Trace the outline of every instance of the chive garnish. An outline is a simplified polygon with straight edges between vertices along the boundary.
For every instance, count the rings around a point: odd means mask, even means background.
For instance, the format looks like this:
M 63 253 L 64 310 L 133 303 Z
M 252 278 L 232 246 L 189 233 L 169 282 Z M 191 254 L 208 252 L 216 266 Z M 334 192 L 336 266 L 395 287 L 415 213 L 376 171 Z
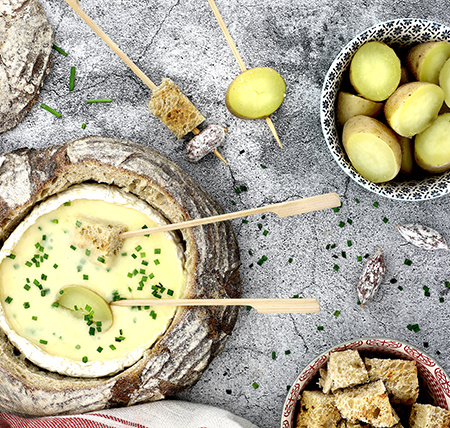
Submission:
M 77 248 L 73 245 L 70 245 L 70 248 L 75 251 L 76 249 Z
M 39 317 L 35 316 L 30 317 L 32 318 L 32 320 L 36 321 L 39 319 L 37 318 Z
M 86 123 L 82 123 L 81 128 L 84 129 L 86 128 Z
M 339 227 L 342 227 L 340 228 L 344 227 L 345 224 L 342 220 L 339 224 Z
M 74 89 L 75 77 L 75 67 L 71 67 L 70 75 L 69 86 L 69 91 L 72 91 Z
M 322 326 L 318 326 L 317 329 L 319 331 L 321 331 L 325 328 Z
M 337 271 L 339 270 L 339 265 L 335 264 L 333 267 L 334 270 Z
M 55 224 L 58 224 L 59 222 L 59 220 L 57 219 L 52 219 L 51 222 Z
M 112 344 L 110 345 L 109 346 L 111 350 L 116 350 L 116 347 Z
M 103 349 L 103 348 L 99 346 L 97 349 L 97 352 L 101 353 Z
M 9 295 L 5 300 L 6 303 L 10 304 L 12 302 L 13 298 L 12 299 Z
M 61 54 L 66 57 L 68 56 L 68 55 L 65 51 L 54 44 L 53 45 L 53 49 L 54 49 Z
M 39 343 L 40 341 L 40 343 L 45 345 L 49 343 L 48 342 L 47 340 L 40 339 Z
M 7 257 L 11 259 L 15 259 L 16 257 L 16 255 L 11 253 L 11 255 L 10 253 Z
M 42 108 L 46 110 L 54 115 L 59 118 L 63 117 L 61 116 L 63 115 L 52 108 L 43 103 L 41 104 L 41 108 Z
M 103 257 L 99 256 L 98 258 L 97 256 L 97 260 L 102 263 L 105 263 L 105 259 Z
M 135 250 L 138 252 L 140 252 L 142 249 L 143 248 L 139 245 L 135 247 Z
M 334 316 L 337 317 L 340 315 L 340 311 L 338 310 L 337 309 L 334 313 Z
M 54 307 L 59 307 L 59 303 L 57 302 L 53 302 L 51 306 Z
M 137 258 L 137 255 L 133 253 L 131 256 L 134 260 L 135 259 Z
M 173 296 L 174 292 L 173 290 L 169 289 L 167 291 L 167 295 L 172 296 Z
M 57 263 L 56 265 L 55 263 L 53 266 L 54 269 L 57 269 L 58 267 Z
M 23 305 L 24 308 L 26 309 L 30 308 L 30 303 L 28 302 L 24 302 Z
M 95 334 L 95 329 L 94 327 L 90 327 L 89 331 L 89 335 L 94 336 Z
M 77 220 L 75 224 L 76 224 L 77 227 L 81 227 L 82 224 L 81 221 Z
M 148 261 L 144 260 L 140 263 L 143 264 L 141 265 L 148 266 L 149 262 L 148 264 Z
M 29 291 L 31 287 L 27 284 L 25 284 L 23 288 L 27 291 Z
M 112 99 L 108 98 L 103 98 L 105 99 L 89 99 L 88 98 L 87 103 L 107 103 L 112 102 Z
M 259 386 L 257 382 L 253 382 L 253 384 L 252 385 L 254 389 L 260 388 L 259 387 Z
M 288 355 L 292 352 L 290 350 L 285 350 L 285 355 Z
M 85 274 L 83 274 L 83 280 L 88 280 L 89 279 L 89 275 Z
M 155 259 L 154 262 L 155 265 L 159 265 L 160 263 L 161 262 L 157 259 Z
M 411 266 L 412 262 L 411 260 L 407 259 L 405 259 L 404 264 L 410 266 Z
M 161 254 L 161 249 L 160 248 L 156 248 L 155 250 L 154 248 L 154 254 Z
M 88 361 L 88 357 L 87 356 L 83 356 L 82 358 L 82 362 L 85 363 L 89 362 Z

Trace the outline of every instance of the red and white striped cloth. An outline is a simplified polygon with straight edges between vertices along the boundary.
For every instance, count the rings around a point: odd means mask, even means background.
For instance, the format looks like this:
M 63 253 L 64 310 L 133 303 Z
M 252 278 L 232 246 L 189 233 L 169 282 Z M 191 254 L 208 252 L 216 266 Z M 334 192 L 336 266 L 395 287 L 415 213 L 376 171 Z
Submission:
M 7 413 L 0 413 L 0 428 L 259 428 L 255 425 L 225 410 L 206 405 L 174 400 L 167 400 L 122 408 L 111 409 L 78 415 L 58 416 L 28 419 Z

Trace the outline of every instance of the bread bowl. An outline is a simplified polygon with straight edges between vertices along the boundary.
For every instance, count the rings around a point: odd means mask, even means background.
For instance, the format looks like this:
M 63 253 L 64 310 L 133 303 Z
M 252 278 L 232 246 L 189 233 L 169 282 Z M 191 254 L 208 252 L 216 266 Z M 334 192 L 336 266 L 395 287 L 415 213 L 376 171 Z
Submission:
M 3 332 L 0 339 L 0 410 L 28 416 L 39 416 L 92 411 L 115 406 L 125 406 L 158 399 L 181 392 L 195 383 L 211 361 L 222 349 L 236 322 L 238 311 L 236 307 L 215 308 L 178 308 L 165 333 L 133 365 L 109 376 L 83 378 L 58 374 L 41 368 L 27 360 L 12 344 Z M 75 185 L 86 182 L 101 183 L 119 188 L 147 202 L 171 223 L 222 213 L 222 208 L 177 166 L 152 149 L 132 142 L 104 137 L 89 137 L 41 149 L 23 149 L 3 154 L 0 158 L 0 227 L 2 243 L 7 238 L 36 204 Z M 186 286 L 183 297 L 194 298 L 240 297 L 239 250 L 230 223 L 219 223 L 201 227 L 183 230 L 180 234 L 185 250 Z
M 48 22 L 43 8 L 38 0 L 7 0 L 2 2 L 0 16 L 0 54 L 1 58 L 0 65 L 0 133 L 9 130 L 18 124 L 25 116 L 34 103 L 38 100 L 41 87 L 50 70 L 54 37 L 53 30 Z

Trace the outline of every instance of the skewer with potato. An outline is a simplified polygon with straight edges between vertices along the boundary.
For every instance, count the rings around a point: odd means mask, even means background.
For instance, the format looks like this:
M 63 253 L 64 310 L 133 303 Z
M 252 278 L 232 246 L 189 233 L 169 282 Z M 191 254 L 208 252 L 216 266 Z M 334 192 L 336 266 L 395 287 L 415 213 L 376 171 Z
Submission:
M 342 129 L 342 141 L 346 152 L 355 170 L 369 181 L 380 183 L 394 179 L 399 174 L 412 175 L 415 164 L 428 173 L 438 173 L 450 170 L 450 113 L 445 112 L 445 105 L 450 108 L 450 42 L 444 41 L 423 43 L 409 49 L 403 65 L 398 52 L 382 42 L 373 41 L 364 44 L 356 52 L 350 64 L 349 73 L 349 82 L 353 92 L 342 89 L 338 94 L 336 106 L 336 115 L 337 123 Z M 417 81 L 408 81 L 410 76 Z

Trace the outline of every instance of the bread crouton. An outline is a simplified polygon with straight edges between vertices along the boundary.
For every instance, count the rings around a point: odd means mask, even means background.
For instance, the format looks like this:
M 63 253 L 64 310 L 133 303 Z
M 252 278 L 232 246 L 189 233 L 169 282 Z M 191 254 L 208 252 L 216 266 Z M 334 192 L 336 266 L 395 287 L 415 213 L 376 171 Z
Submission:
M 345 350 L 347 351 L 336 352 L 331 354 L 327 363 L 327 370 L 321 369 L 320 374 L 319 385 L 325 393 L 333 392 L 341 388 L 345 388 L 361 384 L 367 383 L 369 379 L 364 363 L 357 350 Z
M 337 423 L 341 420 L 341 416 L 334 403 L 334 396 L 325 394 L 320 391 L 303 391 L 300 402 L 300 410 L 297 416 L 296 424 L 296 428 L 338 428 Z
M 338 391 L 334 394 L 336 407 L 338 408 L 343 418 L 353 421 L 359 421 L 371 424 L 376 428 L 387 427 L 392 427 L 400 421 L 391 405 L 383 382 L 380 380 L 375 382 Z
M 416 362 L 398 359 L 389 359 L 365 358 L 365 363 L 369 376 L 371 382 L 379 380 L 383 381 L 392 403 L 399 403 L 407 405 L 411 405 L 415 403 L 417 399 L 419 391 L 419 386 Z
M 450 411 L 437 407 L 430 405 L 425 405 L 416 403 L 412 407 L 409 420 L 409 424 L 410 428 L 450 428 Z

